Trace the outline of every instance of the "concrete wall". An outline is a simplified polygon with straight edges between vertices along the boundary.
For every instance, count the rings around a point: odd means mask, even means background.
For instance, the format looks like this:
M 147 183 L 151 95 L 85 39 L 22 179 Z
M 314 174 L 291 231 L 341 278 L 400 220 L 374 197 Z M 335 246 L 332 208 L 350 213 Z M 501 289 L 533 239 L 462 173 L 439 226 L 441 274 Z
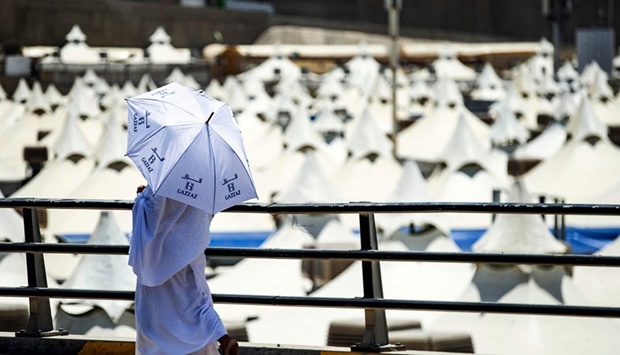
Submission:
M 207 44 L 215 42 L 214 31 L 222 33 L 224 42 L 233 44 L 250 43 L 271 24 L 303 24 L 387 33 L 387 13 L 381 0 L 267 0 L 275 6 L 276 17 L 263 13 L 222 10 L 215 7 L 201 8 L 189 8 L 176 5 L 177 0 L 124 1 L 120 0 L 0 0 L 0 43 L 17 43 L 23 45 L 65 45 L 64 37 L 73 24 L 79 24 L 87 36 L 87 43 L 92 46 L 114 46 L 145 47 L 150 44 L 148 38 L 159 24 L 163 25 L 172 38 L 173 46 L 199 49 Z M 541 16 L 541 0 L 404 0 L 400 20 L 402 35 L 477 40 L 495 39 L 538 40 L 543 36 L 552 39 L 551 24 Z M 566 45 L 574 45 L 576 27 L 611 26 L 616 30 L 616 38 L 620 38 L 620 2 L 612 6 L 615 0 L 572 0 L 574 11 L 563 25 L 563 37 Z
M 404 0 L 400 20 L 403 34 L 409 29 L 425 30 L 425 35 L 453 33 L 457 36 L 510 38 L 524 40 L 538 40 L 543 36 L 551 40 L 551 24 L 541 16 L 541 0 L 418 0 L 412 1 Z M 278 15 L 317 17 L 327 19 L 356 21 L 383 24 L 387 23 L 387 13 L 384 7 L 384 1 L 352 0 L 317 0 L 305 1 L 271 0 Z M 574 44 L 575 29 L 580 27 L 613 26 L 617 37 L 620 31 L 620 1 L 613 5 L 614 0 L 573 0 L 573 13 L 564 23 L 563 36 L 567 44 Z
M 87 43 L 91 46 L 147 47 L 150 43 L 149 38 L 158 25 L 162 25 L 171 37 L 173 46 L 201 49 L 207 44 L 215 42 L 214 32 L 219 31 L 223 36 L 223 41 L 227 43 L 251 43 L 269 24 L 269 14 L 231 11 L 214 8 L 190 8 L 173 5 L 164 5 L 173 2 L 147 3 L 112 0 L 66 0 L 60 1 L 38 0 L 0 0 L 0 43 L 16 43 L 22 45 L 52 45 L 61 46 L 66 43 L 65 36 L 74 24 L 78 24 L 87 36 Z

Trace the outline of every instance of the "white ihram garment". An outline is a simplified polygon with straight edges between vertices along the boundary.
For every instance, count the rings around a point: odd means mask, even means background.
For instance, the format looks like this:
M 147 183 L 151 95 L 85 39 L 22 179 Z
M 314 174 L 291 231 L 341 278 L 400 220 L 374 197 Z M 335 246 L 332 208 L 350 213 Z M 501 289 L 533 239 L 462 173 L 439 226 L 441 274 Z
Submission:
M 227 333 L 219 317 L 214 309 L 211 294 L 206 281 L 205 272 L 206 260 L 204 252 L 210 240 L 209 227 L 213 216 L 201 210 L 161 196 L 154 196 L 151 188 L 147 187 L 137 196 L 133 209 L 133 233 L 130 243 L 129 263 L 137 277 L 135 305 L 137 340 L 136 338 L 136 354 L 218 354 L 216 340 Z

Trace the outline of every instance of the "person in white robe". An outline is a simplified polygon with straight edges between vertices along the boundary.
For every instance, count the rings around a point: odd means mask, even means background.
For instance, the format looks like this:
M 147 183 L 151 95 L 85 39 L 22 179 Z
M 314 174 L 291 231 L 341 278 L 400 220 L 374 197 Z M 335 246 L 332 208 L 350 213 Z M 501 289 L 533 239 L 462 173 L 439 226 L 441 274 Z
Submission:
M 129 263 L 137 277 L 135 301 L 136 329 L 136 354 L 218 354 L 218 343 L 223 354 L 237 355 L 238 350 L 237 341 L 229 336 L 213 306 L 212 297 L 205 277 L 206 258 L 204 251 L 210 241 L 209 229 L 213 216 L 207 212 L 165 197 L 154 195 L 150 187 L 139 186 L 132 213 L 133 217 L 133 230 L 130 242 Z

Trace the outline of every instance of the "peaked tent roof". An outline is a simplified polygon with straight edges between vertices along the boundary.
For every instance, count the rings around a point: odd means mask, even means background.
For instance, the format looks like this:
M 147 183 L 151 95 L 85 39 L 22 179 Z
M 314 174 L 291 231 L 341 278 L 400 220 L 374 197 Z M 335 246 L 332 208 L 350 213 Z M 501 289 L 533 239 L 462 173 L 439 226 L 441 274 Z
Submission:
M 505 93 L 504 84 L 501 78 L 497 74 L 490 63 L 485 63 L 482 70 L 478 76 L 477 75 L 475 86 L 470 95 L 474 100 L 497 101 L 505 97 Z
M 23 103 L 27 102 L 27 101 L 30 96 L 30 92 L 31 90 L 27 82 L 24 78 L 20 78 L 17 86 L 13 93 L 12 98 L 13 102 Z
M 432 331 L 465 331 L 470 332 L 477 352 L 499 354 L 560 354 L 613 353 L 620 345 L 620 340 L 617 336 L 618 327 L 611 319 L 538 315 L 517 315 L 486 313 L 480 314 L 451 312 L 444 315 L 426 328 Z M 481 265 L 472 280 L 471 284 L 457 301 L 464 302 L 497 302 L 501 304 L 574 304 L 591 305 L 574 286 L 562 267 L 541 268 L 537 267 L 520 268 L 516 266 L 499 268 Z M 583 332 L 575 332 L 575 329 L 588 329 Z
M 460 105 L 453 108 L 447 107 L 436 107 L 423 117 L 410 126 L 401 131 L 398 135 L 397 140 L 397 155 L 402 158 L 412 159 L 430 162 L 436 162 L 442 159 L 442 155 L 453 136 L 459 123 L 459 120 L 462 114 L 467 123 L 472 129 L 477 141 L 486 149 L 490 148 L 491 144 L 489 127 L 463 106 Z
M 56 158 L 61 160 L 75 154 L 81 155 L 86 157 L 90 157 L 92 153 L 92 147 L 80 128 L 77 116 L 69 114 L 59 135 L 52 148 Z
M 287 150 L 299 150 L 308 147 L 316 149 L 321 149 L 325 144 L 323 137 L 313 128 L 310 120 L 310 116 L 306 108 L 302 107 L 297 107 L 292 115 L 291 114 L 290 120 L 284 132 L 284 141 Z
M 65 159 L 57 160 L 45 166 L 37 176 L 13 193 L 11 197 L 25 197 L 48 198 L 62 198 L 77 185 L 88 178 L 93 168 L 95 163 L 92 159 L 83 158 L 76 161 Z
M 579 141 L 592 136 L 598 137 L 600 139 L 607 140 L 608 127 L 599 118 L 593 108 L 590 99 L 584 95 L 579 106 L 574 114 L 570 117 L 566 128 L 567 132 L 571 134 L 572 139 Z
M 78 199 L 96 199 L 133 200 L 135 196 L 135 186 L 147 184 L 143 177 L 133 164 L 127 164 L 122 170 L 118 171 L 114 168 L 110 167 L 90 171 L 88 177 L 78 181 L 60 197 Z M 73 210 L 51 209 L 48 213 L 48 226 L 46 230 L 48 235 L 59 234 L 89 234 L 94 230 L 99 217 L 99 212 L 95 210 Z M 130 232 L 132 227 L 130 211 L 120 210 L 111 212 L 123 232 Z
M 513 157 L 518 160 L 544 160 L 548 159 L 557 153 L 562 147 L 566 141 L 567 135 L 564 125 L 558 122 L 553 122 L 538 136 L 524 145 L 518 147 L 513 153 Z
M 376 154 L 383 157 L 387 157 L 392 155 L 392 143 L 379 127 L 372 115 L 369 107 L 366 107 L 359 118 L 348 131 L 350 134 L 347 139 L 349 150 L 354 158 L 362 158 L 371 154 Z
M 465 115 L 461 113 L 458 118 L 457 123 L 447 144 L 444 149 L 439 155 L 437 160 L 445 162 L 449 169 L 458 170 L 462 167 L 467 164 L 475 163 L 492 171 L 498 170 L 493 165 L 489 164 L 488 156 L 491 152 L 484 144 L 479 141 Z
M 523 253 L 527 254 L 538 253 L 567 253 L 568 247 L 556 239 L 550 232 L 546 224 L 543 220 L 540 215 L 530 214 L 497 214 L 493 223 L 477 242 L 473 244 L 472 249 L 477 252 L 500 253 Z M 512 185 L 506 202 L 531 204 L 533 201 L 522 182 L 516 180 Z
M 388 195 L 386 195 L 382 201 L 389 202 L 432 202 L 436 200 L 426 181 L 423 177 L 417 164 L 413 161 L 406 161 L 403 166 L 402 173 L 395 189 Z M 376 217 L 376 224 L 383 229 L 385 237 L 389 237 L 399 229 L 413 224 L 417 226 L 424 225 L 432 225 L 440 231 L 446 236 L 450 236 L 450 227 L 447 219 L 440 214 L 426 214 L 404 213 L 396 214 L 378 214 Z
M 608 191 L 620 182 L 617 172 L 620 171 L 620 149 L 616 147 L 607 139 L 602 139 L 592 144 L 583 140 L 571 140 L 558 152 L 553 156 L 537 165 L 524 175 L 524 181 L 530 190 L 535 193 L 563 198 L 570 203 L 586 203 L 589 199 Z
M 36 81 L 33 85 L 32 89 L 30 93 L 30 96 L 27 102 L 27 111 L 29 112 L 42 111 L 49 114 L 52 111 L 51 106 L 47 98 L 42 89 L 40 82 Z
M 79 25 L 75 24 L 74 24 L 71 29 L 67 34 L 65 37 L 66 40 L 70 42 L 75 41 L 84 42 L 87 38 L 83 31 L 81 29 Z
M 85 254 L 81 258 L 75 270 L 69 278 L 63 283 L 63 287 L 74 289 L 98 289 L 121 290 L 135 290 L 136 277 L 128 264 L 128 255 L 107 255 Z M 128 237 L 121 230 L 110 212 L 103 211 L 95 228 L 87 243 L 91 245 L 129 245 Z M 68 313 L 72 313 L 71 304 L 99 306 L 105 310 L 113 321 L 117 321 L 125 310 L 131 306 L 132 301 L 105 300 L 69 300 L 62 302 L 59 306 Z
M 508 144 L 512 142 L 517 142 L 520 144 L 524 144 L 530 136 L 529 132 L 518 120 L 514 114 L 507 105 L 501 105 L 498 111 L 494 122 L 491 127 L 491 139 L 495 144 L 500 145 Z
M 456 56 L 456 52 L 451 44 L 445 43 L 440 53 L 439 58 L 432 62 L 431 64 L 435 71 L 437 77 L 445 77 L 450 78 L 456 81 L 472 81 L 476 79 L 476 72 L 458 60 Z
M 343 202 L 344 199 L 322 170 L 317 160 L 314 152 L 308 151 L 305 155 L 304 163 L 299 170 L 295 179 L 293 180 L 274 197 L 274 201 L 284 203 L 315 203 L 338 202 Z

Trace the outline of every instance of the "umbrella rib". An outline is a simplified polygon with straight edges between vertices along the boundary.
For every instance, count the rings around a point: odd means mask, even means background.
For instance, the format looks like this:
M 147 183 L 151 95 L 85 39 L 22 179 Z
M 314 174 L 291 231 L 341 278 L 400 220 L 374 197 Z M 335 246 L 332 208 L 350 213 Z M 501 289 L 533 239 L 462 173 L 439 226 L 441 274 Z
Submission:
M 212 140 L 210 136 L 211 134 L 211 130 L 208 124 L 206 126 L 208 138 L 210 153 L 211 161 L 213 168 L 213 190 L 212 205 L 213 209 L 212 210 L 212 214 L 215 215 L 215 208 L 217 188 L 216 176 L 215 160 Z

